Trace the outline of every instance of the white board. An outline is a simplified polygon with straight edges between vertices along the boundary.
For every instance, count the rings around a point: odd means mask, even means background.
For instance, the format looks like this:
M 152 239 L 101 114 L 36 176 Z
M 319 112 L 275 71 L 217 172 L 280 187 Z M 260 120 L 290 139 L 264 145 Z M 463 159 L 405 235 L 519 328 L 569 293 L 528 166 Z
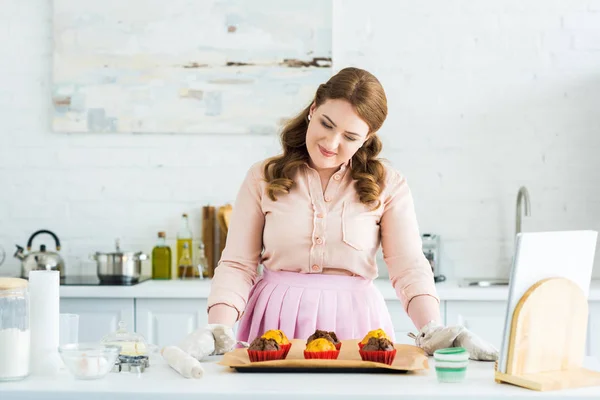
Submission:
M 578 285 L 587 297 L 589 292 L 598 232 L 589 230 L 575 231 L 533 232 L 519 233 L 516 238 L 516 243 L 509 285 L 509 294 L 506 312 L 502 345 L 500 351 L 498 367 L 499 372 L 506 373 L 506 365 L 512 317 L 517 303 L 530 287 L 542 279 L 557 277 L 569 279 Z

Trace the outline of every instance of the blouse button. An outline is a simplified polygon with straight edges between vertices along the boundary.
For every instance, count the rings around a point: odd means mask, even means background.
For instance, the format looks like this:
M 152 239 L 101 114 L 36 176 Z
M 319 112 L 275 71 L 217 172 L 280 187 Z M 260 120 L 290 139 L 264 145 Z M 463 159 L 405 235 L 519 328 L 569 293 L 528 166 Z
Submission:
M 316 243 L 320 245 L 321 243 L 322 245 L 323 241 L 321 238 L 317 238 L 316 241 Z
M 327 202 L 330 202 L 331 200 L 332 199 L 328 196 L 327 196 L 323 199 Z
M 317 218 L 322 218 L 325 216 L 321 213 L 318 213 L 317 216 Z
M 336 180 L 340 180 L 340 175 L 336 175 L 338 174 L 334 175 L 334 179 Z
M 319 266 L 317 265 L 313 265 L 312 268 L 312 270 L 316 272 L 317 271 L 319 270 Z

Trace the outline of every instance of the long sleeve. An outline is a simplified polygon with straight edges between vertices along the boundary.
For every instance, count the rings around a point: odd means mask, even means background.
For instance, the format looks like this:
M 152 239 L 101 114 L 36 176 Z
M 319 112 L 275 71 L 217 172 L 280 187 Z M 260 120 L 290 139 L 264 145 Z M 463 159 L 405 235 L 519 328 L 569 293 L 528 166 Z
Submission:
M 265 217 L 261 207 L 262 192 L 259 178 L 260 174 L 260 164 L 257 163 L 250 168 L 240 188 L 233 206 L 226 244 L 212 280 L 210 293 L 208 299 L 208 310 L 218 304 L 223 304 L 234 308 L 237 312 L 239 320 L 245 308 L 250 292 L 257 279 L 257 271 L 263 246 L 263 233 Z
M 430 264 L 423 254 L 421 238 L 419 231 L 412 195 L 405 178 L 398 173 L 389 171 L 391 175 L 388 179 L 388 184 L 384 201 L 384 210 L 381 220 L 381 237 L 384 260 L 388 267 L 390 279 L 399 299 L 407 313 L 410 302 L 416 296 L 427 295 L 436 299 L 439 308 L 439 300 Z M 433 315 L 439 313 L 439 309 L 426 311 Z

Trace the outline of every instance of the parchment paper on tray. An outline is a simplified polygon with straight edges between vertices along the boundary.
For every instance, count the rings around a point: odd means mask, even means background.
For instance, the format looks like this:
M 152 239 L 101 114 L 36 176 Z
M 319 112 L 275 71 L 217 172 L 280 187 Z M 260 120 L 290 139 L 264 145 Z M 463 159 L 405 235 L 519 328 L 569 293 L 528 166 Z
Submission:
M 331 369 L 365 370 L 370 369 L 389 370 L 389 372 L 400 371 L 408 372 L 429 369 L 427 353 L 418 347 L 410 345 L 400 344 L 393 345 L 398 350 L 392 366 L 381 363 L 362 361 L 359 353 L 358 340 L 342 340 L 342 346 L 337 360 L 304 359 L 303 352 L 306 346 L 306 340 L 291 339 L 292 346 L 286 359 L 261 362 L 250 362 L 246 349 L 239 348 L 225 354 L 223 358 L 219 364 L 233 368 L 239 371 L 257 369 L 263 371 L 272 369 L 274 373 L 278 370 L 302 370 L 318 372 L 319 368 L 324 370 Z

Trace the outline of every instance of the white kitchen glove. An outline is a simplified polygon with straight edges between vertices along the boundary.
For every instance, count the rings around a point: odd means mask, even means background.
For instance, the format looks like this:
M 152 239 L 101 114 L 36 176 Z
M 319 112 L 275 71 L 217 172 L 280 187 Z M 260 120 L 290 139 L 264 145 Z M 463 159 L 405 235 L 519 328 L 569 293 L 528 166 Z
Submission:
M 185 352 L 199 361 L 210 355 L 220 355 L 230 351 L 234 348 L 236 341 L 232 328 L 225 325 L 217 324 L 210 324 L 205 327 L 197 330 L 185 337 L 178 347 Z
M 164 359 L 166 360 L 170 367 L 186 378 L 193 378 L 198 379 L 203 376 L 204 370 L 199 361 L 176 346 L 168 346 L 162 349 L 161 353 Z
M 463 347 L 468 351 L 470 359 L 481 361 L 494 361 L 498 359 L 498 350 L 493 346 L 483 340 L 463 326 L 443 326 L 433 320 L 423 327 L 417 336 L 411 335 L 415 339 L 416 345 L 424 350 L 431 356 L 436 349 L 455 347 Z

